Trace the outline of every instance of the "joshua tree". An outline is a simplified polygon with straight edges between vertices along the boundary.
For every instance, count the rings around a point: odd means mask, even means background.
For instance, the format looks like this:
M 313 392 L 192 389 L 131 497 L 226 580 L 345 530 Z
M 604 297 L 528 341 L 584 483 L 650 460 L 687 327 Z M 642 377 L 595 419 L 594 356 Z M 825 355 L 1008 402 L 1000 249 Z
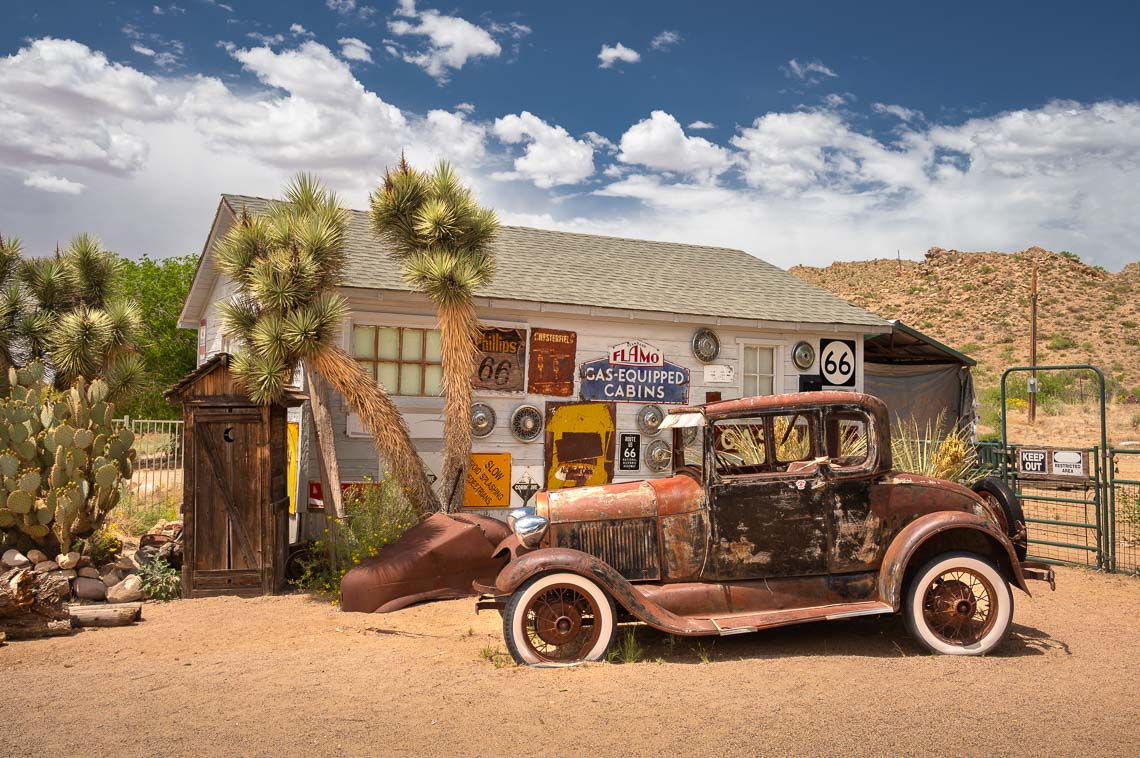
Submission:
M 103 249 L 96 238 L 83 234 L 73 239 L 66 250 L 41 259 L 23 259 L 20 240 L 0 237 L 0 371 L 6 384 L 7 366 L 21 367 L 36 359 L 44 361 L 47 375 L 57 389 L 67 388 L 78 376 L 101 377 L 107 382 L 110 397 L 120 397 L 138 387 L 145 371 L 135 345 L 141 326 L 139 310 L 133 302 L 113 297 L 115 282 L 122 263 L 116 255 Z
M 472 302 L 474 291 L 494 276 L 494 260 L 488 249 L 500 228 L 494 211 L 477 205 L 470 191 L 461 185 L 456 172 L 445 162 L 440 162 L 431 174 L 414 170 L 402 156 L 396 171 L 386 172 L 383 183 L 371 196 L 371 219 L 374 232 L 392 245 L 393 253 L 402 264 L 405 281 L 428 296 L 437 306 L 441 337 L 445 407 L 445 445 L 442 472 L 444 505 L 449 513 L 460 508 L 470 459 L 471 379 L 480 329 Z
M 284 202 L 274 203 L 265 217 L 244 214 L 216 248 L 218 265 L 238 286 L 238 295 L 220 306 L 223 332 L 241 338 L 242 348 L 233 360 L 232 371 L 256 403 L 270 403 L 280 398 L 295 365 L 301 361 L 339 390 L 372 434 L 377 449 L 414 502 L 427 511 L 439 508 L 403 418 L 386 392 L 337 342 L 348 308 L 345 298 L 334 290 L 342 279 L 349 217 L 333 192 L 326 190 L 312 175 L 300 174 L 286 187 Z

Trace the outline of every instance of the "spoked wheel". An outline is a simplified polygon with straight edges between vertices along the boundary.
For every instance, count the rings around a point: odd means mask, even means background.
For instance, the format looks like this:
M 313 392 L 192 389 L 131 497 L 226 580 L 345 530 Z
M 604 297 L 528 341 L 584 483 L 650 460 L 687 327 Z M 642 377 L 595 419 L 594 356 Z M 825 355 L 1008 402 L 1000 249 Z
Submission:
M 532 665 L 561 666 L 602 659 L 616 632 L 614 604 L 607 594 L 593 582 L 576 574 L 558 573 L 535 578 L 522 585 L 512 596 L 504 612 L 504 634 L 508 648 L 516 662 Z
M 920 642 L 934 652 L 953 655 L 980 655 L 988 652 L 998 645 L 1006 635 L 1012 620 L 1013 597 L 1007 581 L 993 563 L 979 556 L 967 553 L 948 553 L 933 559 L 920 570 L 907 590 L 905 616 L 909 631 Z

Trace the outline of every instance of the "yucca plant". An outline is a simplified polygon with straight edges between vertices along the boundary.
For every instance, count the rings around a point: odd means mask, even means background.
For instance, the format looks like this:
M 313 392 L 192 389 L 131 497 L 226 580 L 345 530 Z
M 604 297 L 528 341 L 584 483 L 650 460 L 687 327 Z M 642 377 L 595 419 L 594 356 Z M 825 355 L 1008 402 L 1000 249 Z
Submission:
M 80 376 L 103 377 L 111 398 L 126 396 L 140 385 L 145 371 L 136 344 L 141 327 L 141 317 L 136 303 L 114 297 L 115 280 L 121 266 L 120 258 L 103 248 L 95 237 L 83 233 L 73 239 L 66 249 L 43 258 L 24 258 L 20 240 L 0 237 L 0 362 L 3 376 L 8 367 L 22 367 L 37 359 L 45 364 L 47 377 L 58 390 L 68 387 Z
M 264 217 L 243 213 L 215 249 L 218 265 L 237 285 L 237 295 L 219 306 L 223 333 L 238 338 L 242 344 L 230 367 L 253 401 L 264 405 L 279 400 L 298 361 L 325 378 L 357 413 L 371 433 L 377 449 L 414 503 L 423 510 L 438 510 L 438 504 L 403 418 L 387 393 L 338 343 L 341 327 L 348 314 L 347 300 L 335 290 L 343 278 L 349 217 L 336 196 L 311 175 L 299 173 L 286 187 L 283 202 L 273 203 Z
M 444 408 L 443 506 L 449 513 L 461 508 L 472 446 L 470 420 L 472 398 L 471 379 L 474 369 L 480 328 L 472 301 L 475 291 L 493 278 L 496 264 L 489 248 L 500 227 L 494 211 L 479 206 L 448 163 L 441 161 L 431 173 L 414 170 L 402 156 L 396 170 L 386 172 L 381 186 L 370 195 L 373 232 L 391 245 L 392 252 L 402 265 L 405 281 L 430 299 L 437 308 L 441 337 Z
M 945 427 L 943 413 L 935 419 L 927 421 L 925 428 L 921 428 L 917 420 L 913 416 L 908 419 L 900 419 L 892 430 L 892 458 L 895 469 L 911 473 L 969 484 L 982 477 L 986 473 L 978 465 L 976 447 L 971 443 L 969 430 L 956 425 L 940 437 L 939 435 Z

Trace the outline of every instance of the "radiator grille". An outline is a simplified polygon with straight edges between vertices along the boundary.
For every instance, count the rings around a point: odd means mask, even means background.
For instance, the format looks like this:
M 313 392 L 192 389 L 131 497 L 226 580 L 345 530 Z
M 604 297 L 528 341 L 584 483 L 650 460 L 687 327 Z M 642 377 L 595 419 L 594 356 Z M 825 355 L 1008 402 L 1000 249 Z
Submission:
M 653 518 L 604 522 L 590 522 L 560 525 L 555 536 L 555 546 L 572 548 L 596 556 L 611 566 L 627 579 L 659 579 L 660 575 L 656 524 Z

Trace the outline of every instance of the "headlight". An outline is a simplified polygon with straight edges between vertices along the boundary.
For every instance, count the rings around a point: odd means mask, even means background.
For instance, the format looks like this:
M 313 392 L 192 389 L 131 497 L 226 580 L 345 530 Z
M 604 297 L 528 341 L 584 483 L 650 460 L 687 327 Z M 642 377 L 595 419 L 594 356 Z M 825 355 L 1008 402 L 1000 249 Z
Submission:
M 534 548 L 539 545 L 546 532 L 549 522 L 546 518 L 532 514 L 517 519 L 513 527 L 515 535 L 525 547 Z
M 513 530 L 517 521 L 523 517 L 535 514 L 535 507 L 526 506 L 520 508 L 514 509 L 509 512 L 507 518 L 507 525 Z

